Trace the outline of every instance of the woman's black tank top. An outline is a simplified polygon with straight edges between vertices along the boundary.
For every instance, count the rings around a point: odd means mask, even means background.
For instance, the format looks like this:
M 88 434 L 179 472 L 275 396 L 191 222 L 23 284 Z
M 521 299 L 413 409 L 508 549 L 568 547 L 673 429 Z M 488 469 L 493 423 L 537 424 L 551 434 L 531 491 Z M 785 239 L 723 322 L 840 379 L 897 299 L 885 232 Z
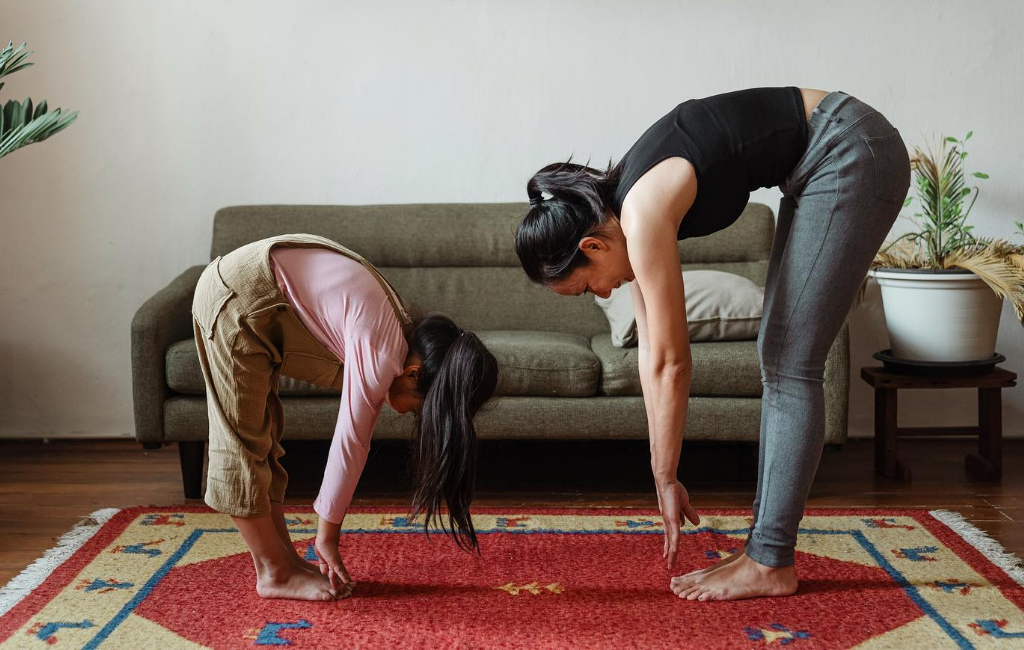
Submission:
M 666 158 L 680 156 L 690 161 L 696 171 L 697 191 L 695 201 L 682 220 L 677 235 L 678 240 L 708 235 L 732 224 L 741 214 L 753 189 L 780 185 L 799 161 L 807 145 L 807 127 L 802 97 L 798 86 L 746 89 L 683 102 L 651 126 L 628 151 L 621 161 L 622 173 L 614 194 L 612 210 L 620 217 L 623 199 L 635 182 L 654 165 Z

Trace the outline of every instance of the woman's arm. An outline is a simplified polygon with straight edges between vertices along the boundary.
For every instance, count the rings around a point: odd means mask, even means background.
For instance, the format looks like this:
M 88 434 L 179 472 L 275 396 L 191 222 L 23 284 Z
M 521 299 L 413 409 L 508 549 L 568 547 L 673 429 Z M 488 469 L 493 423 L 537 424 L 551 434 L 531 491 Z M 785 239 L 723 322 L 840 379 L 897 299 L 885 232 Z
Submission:
M 692 361 L 687 333 L 685 298 L 676 237 L 680 214 L 685 214 L 695 195 L 695 180 L 692 176 L 692 167 L 687 163 L 676 167 L 669 183 L 656 186 L 663 191 L 642 192 L 643 201 L 634 201 L 627 215 L 625 205 L 623 223 L 629 258 L 636 279 L 631 289 L 637 322 L 639 372 L 648 416 L 653 472 L 666 528 L 666 545 L 663 554 L 669 567 L 673 564 L 678 546 L 679 527 L 684 516 L 696 525 L 700 519 L 690 505 L 685 490 L 676 477 L 685 423 L 691 377 Z
M 675 240 L 667 239 L 669 246 L 655 242 L 653 238 L 646 241 L 644 260 L 639 264 L 633 263 L 637 287 L 636 295 L 643 307 L 643 316 L 637 316 L 640 374 L 648 412 L 653 412 L 654 421 L 648 425 L 651 436 L 652 468 L 656 481 L 663 483 L 675 480 L 685 421 L 691 377 L 692 362 L 688 340 L 683 283 Z
M 655 417 L 652 400 L 646 398 L 649 393 L 648 383 L 649 359 L 649 341 L 645 307 L 642 293 L 638 285 L 634 281 L 630 287 L 631 298 L 633 302 L 638 342 L 638 365 L 642 394 L 645 398 L 644 402 L 648 425 L 649 434 L 655 430 Z M 651 457 L 653 462 L 654 454 L 654 437 L 649 435 Z

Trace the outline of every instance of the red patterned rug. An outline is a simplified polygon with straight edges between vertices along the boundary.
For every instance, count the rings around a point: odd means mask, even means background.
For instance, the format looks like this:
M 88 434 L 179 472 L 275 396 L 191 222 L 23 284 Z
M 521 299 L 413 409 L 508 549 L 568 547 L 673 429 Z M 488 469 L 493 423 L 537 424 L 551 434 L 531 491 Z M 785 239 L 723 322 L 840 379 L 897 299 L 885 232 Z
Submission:
M 562 509 L 476 510 L 473 518 L 481 534 L 482 557 L 459 553 L 446 537 L 429 538 L 391 509 L 352 509 L 342 540 L 343 558 L 359 585 L 352 599 L 326 603 L 260 600 L 255 593 L 253 565 L 230 518 L 199 507 L 102 510 L 63 538 L 58 546 L 0 591 L 0 645 L 7 647 L 224 648 L 289 645 L 295 647 L 576 647 L 813 648 L 1024 647 L 1024 575 L 1015 558 L 953 512 L 914 510 L 811 509 L 803 519 L 797 551 L 798 593 L 793 597 L 729 602 L 684 601 L 672 595 L 661 559 L 661 517 L 649 510 Z M 750 519 L 739 510 L 704 510 L 700 529 L 684 529 L 676 574 L 707 565 L 742 546 Z M 308 509 L 291 508 L 287 522 L 298 551 L 309 558 L 317 517 Z

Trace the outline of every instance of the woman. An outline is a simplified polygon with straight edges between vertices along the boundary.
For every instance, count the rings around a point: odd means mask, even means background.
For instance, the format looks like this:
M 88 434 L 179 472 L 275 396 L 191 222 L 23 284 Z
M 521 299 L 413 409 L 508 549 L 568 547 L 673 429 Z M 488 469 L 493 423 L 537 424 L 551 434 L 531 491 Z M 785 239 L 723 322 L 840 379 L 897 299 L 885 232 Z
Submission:
M 397 292 L 369 262 L 335 242 L 315 235 L 277 236 L 252 243 L 214 260 L 200 276 L 192 308 L 197 347 L 206 385 L 210 428 L 206 504 L 232 516 L 252 555 L 257 572 L 257 592 L 261 597 L 324 600 L 347 597 L 355 585 L 339 555 L 339 532 L 367 456 L 370 439 L 385 400 L 399 413 L 415 412 L 412 462 L 414 481 L 413 514 L 426 513 L 425 528 L 436 519 L 463 549 L 479 548 L 469 511 L 475 481 L 476 441 L 472 417 L 492 395 L 497 382 L 497 360 L 474 334 L 461 330 L 445 316 L 433 315 L 413 324 Z M 319 560 L 319 572 L 298 556 L 286 530 L 282 506 L 288 476 L 280 463 L 283 414 L 277 388 L 281 374 L 341 390 L 341 405 L 321 489 L 313 507 L 319 516 L 315 547 Z M 447 506 L 447 523 L 442 519 L 441 506 Z
M 797 530 L 822 450 L 824 433 L 823 376 L 826 356 L 843 323 L 869 265 L 896 218 L 910 183 L 909 156 L 898 132 L 881 113 L 845 92 L 780 87 L 742 90 L 684 102 L 648 128 L 618 164 L 604 171 L 569 163 L 548 165 L 535 174 L 527 186 L 531 207 L 516 232 L 516 250 L 528 277 L 564 295 L 593 294 L 604 297 L 624 282 L 630 282 L 639 336 L 639 371 L 649 426 L 653 471 L 666 532 L 663 556 L 671 569 L 677 553 L 681 515 L 697 526 L 699 519 L 676 476 L 692 369 L 677 240 L 708 235 L 735 222 L 755 188 L 778 186 L 783 192 L 767 273 L 763 315 L 757 340 L 763 388 L 758 481 L 751 527 L 744 550 L 707 569 L 672 578 L 671 589 L 681 598 L 705 600 L 790 595 L 798 589 L 793 559 Z

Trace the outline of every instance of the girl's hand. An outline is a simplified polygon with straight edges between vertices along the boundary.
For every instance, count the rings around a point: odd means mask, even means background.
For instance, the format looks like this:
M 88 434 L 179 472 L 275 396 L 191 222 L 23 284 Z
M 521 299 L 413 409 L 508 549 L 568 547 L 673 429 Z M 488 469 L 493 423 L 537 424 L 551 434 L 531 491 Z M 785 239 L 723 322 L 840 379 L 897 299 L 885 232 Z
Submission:
M 347 570 L 341 558 L 339 550 L 339 538 L 337 534 L 326 534 L 321 530 L 317 536 L 314 547 L 317 553 L 319 566 L 321 573 L 329 578 L 332 588 L 342 594 L 349 593 L 356 585 Z
M 699 515 L 690 504 L 687 490 L 679 481 L 674 480 L 666 484 L 657 483 L 657 492 L 659 509 L 663 517 L 665 533 L 663 552 L 667 570 L 671 570 L 674 566 L 677 554 L 680 531 L 683 516 L 696 526 L 700 523 Z

